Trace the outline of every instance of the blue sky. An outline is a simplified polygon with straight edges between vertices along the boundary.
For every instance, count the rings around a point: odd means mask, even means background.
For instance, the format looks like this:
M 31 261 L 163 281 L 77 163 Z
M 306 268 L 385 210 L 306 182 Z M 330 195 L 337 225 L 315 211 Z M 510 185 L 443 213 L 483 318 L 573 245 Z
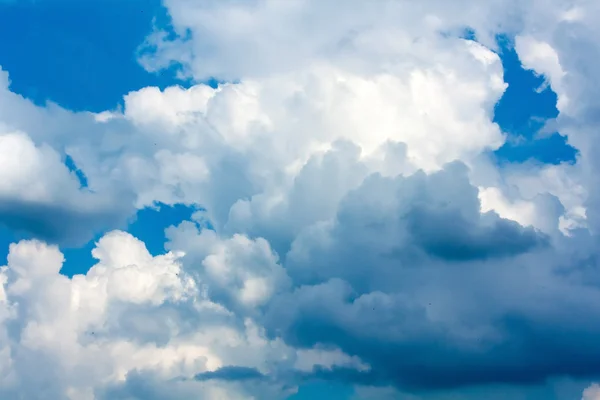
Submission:
M 176 79 L 174 69 L 151 74 L 139 65 L 136 51 L 154 25 L 165 27 L 170 23 L 159 0 L 136 0 L 122 2 L 78 1 L 0 2 L 0 65 L 10 73 L 11 90 L 41 105 L 48 101 L 54 102 L 69 110 L 97 112 L 114 109 L 122 104 L 123 95 L 146 86 L 164 87 L 191 84 Z M 508 88 L 495 109 L 495 120 L 509 136 L 507 143 L 493 154 L 498 163 L 519 163 L 532 158 L 547 165 L 575 161 L 577 153 L 558 132 L 541 136 L 539 132 L 547 120 L 557 117 L 556 101 L 557 97 L 550 87 L 539 90 L 545 78 L 523 69 L 510 40 L 501 40 L 500 54 Z M 164 252 L 165 228 L 190 219 L 194 209 L 183 205 L 169 206 L 159 204 L 153 209 L 149 208 L 141 210 L 122 228 L 145 242 L 153 256 Z M 95 242 L 106 232 L 97 232 L 96 238 L 83 247 L 63 249 L 66 259 L 62 272 L 68 276 L 85 272 L 95 263 L 90 254 Z M 302 386 L 298 394 L 290 398 L 295 400 L 310 399 L 346 400 L 352 397 L 353 391 L 350 387 L 323 383 Z M 0 255 L 4 261 L 8 252 L 8 245 L 26 236 L 0 225 Z M 80 177 L 85 186 L 85 176 Z M 67 159 L 70 168 L 75 169 Z
M 576 149 L 568 145 L 566 138 L 557 132 L 538 134 L 548 119 L 556 118 L 558 111 L 556 107 L 557 96 L 548 85 L 544 85 L 545 78 L 523 68 L 513 47 L 509 40 L 500 40 L 501 47 L 500 52 L 504 69 L 504 79 L 509 85 L 501 100 L 497 104 L 495 110 L 495 121 L 502 127 L 503 131 L 516 138 L 524 138 L 516 142 L 509 140 L 504 146 L 495 152 L 499 159 L 514 162 L 522 162 L 532 158 L 544 163 L 559 163 L 565 161 L 574 162 L 576 155 Z
M 149 74 L 136 62 L 136 50 L 153 26 L 153 21 L 160 25 L 167 17 L 158 0 L 137 0 L 128 2 L 92 2 L 48 1 L 3 3 L 0 30 L 2 37 L 2 66 L 11 72 L 12 89 L 42 105 L 47 99 L 73 110 L 102 111 L 113 108 L 122 102 L 122 95 L 145 86 L 165 87 L 178 82 L 169 73 Z

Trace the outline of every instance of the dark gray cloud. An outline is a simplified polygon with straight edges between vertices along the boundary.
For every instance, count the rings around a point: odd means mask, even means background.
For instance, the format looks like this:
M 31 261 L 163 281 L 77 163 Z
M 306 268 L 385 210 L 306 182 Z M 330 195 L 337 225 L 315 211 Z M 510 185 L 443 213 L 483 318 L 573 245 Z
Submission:
M 87 206 L 80 209 L 66 205 L 37 203 L 24 201 L 0 200 L 0 223 L 6 226 L 13 231 L 23 235 L 35 237 L 50 243 L 58 244 L 70 247 L 80 246 L 88 242 L 96 234 L 112 229 L 124 227 L 130 214 L 134 211 L 133 204 L 129 208 L 101 210 L 101 208 L 90 211 Z
M 500 218 L 494 213 L 481 214 L 477 190 L 469 182 L 466 167 L 458 162 L 447 166 L 443 171 L 430 175 L 420 172 L 408 177 L 387 178 L 377 174 L 371 176 L 357 189 L 351 192 L 342 200 L 335 219 L 329 226 L 317 225 L 308 228 L 298 236 L 286 258 L 288 271 L 299 284 L 321 282 L 331 278 L 340 278 L 349 281 L 358 291 L 371 290 L 379 285 L 397 281 L 404 275 L 421 266 L 470 262 L 485 262 L 522 254 L 537 248 L 544 248 L 548 243 L 548 238 L 531 228 L 525 228 L 514 222 Z M 373 286 L 368 284 L 377 280 L 381 281 Z
M 418 173 L 410 177 L 386 178 L 374 174 L 362 186 L 343 199 L 336 218 L 332 223 L 313 227 L 301 234 L 287 257 L 287 267 L 296 284 L 295 291 L 274 299 L 264 321 L 272 334 L 281 334 L 289 344 L 301 347 L 326 344 L 338 346 L 349 355 L 356 355 L 373 367 L 368 374 L 329 371 L 324 377 L 363 384 L 393 384 L 406 389 L 429 390 L 498 383 L 521 384 L 539 383 L 550 377 L 568 375 L 582 378 L 600 374 L 600 346 L 593 341 L 600 332 L 600 290 L 586 284 L 590 275 L 583 276 L 584 265 L 595 269 L 595 259 L 579 253 L 584 237 L 563 238 L 559 244 L 531 228 L 526 228 L 490 213 L 480 215 L 476 189 L 468 181 L 466 168 L 460 164 L 450 164 L 443 171 L 430 175 Z
M 91 205 L 83 205 L 79 207 L 70 205 L 50 204 L 5 199 L 0 201 L 0 223 L 21 235 L 34 237 L 50 243 L 73 247 L 80 246 L 92 239 L 94 235 L 116 228 L 122 228 L 127 224 L 127 219 L 134 211 L 132 200 L 129 207 L 123 206 L 119 208 L 106 209 L 101 207 L 95 208 Z
M 415 244 L 428 254 L 447 261 L 467 261 L 510 256 L 526 252 L 531 249 L 546 244 L 545 238 L 531 228 L 524 228 L 516 222 L 500 218 L 494 213 L 487 213 L 482 215 L 477 224 L 465 218 L 456 210 L 445 211 L 425 206 L 415 208 L 407 216 L 407 222 Z
M 229 398 L 240 398 L 273 399 L 282 398 L 280 393 L 293 393 L 293 388 L 280 386 L 266 379 L 259 379 L 249 378 L 250 375 L 257 375 L 250 372 L 251 368 L 235 367 L 225 367 L 216 371 L 204 373 L 205 378 L 197 379 L 170 379 L 166 380 L 162 377 L 147 371 L 133 371 L 128 374 L 125 381 L 113 384 L 95 392 L 96 398 L 107 400 L 160 400 L 167 399 L 190 400 L 220 398 L 225 395 Z
M 209 380 L 238 381 L 245 380 L 263 379 L 264 375 L 254 368 L 235 366 L 226 366 L 213 371 L 206 372 L 196 375 L 195 378 L 200 381 Z

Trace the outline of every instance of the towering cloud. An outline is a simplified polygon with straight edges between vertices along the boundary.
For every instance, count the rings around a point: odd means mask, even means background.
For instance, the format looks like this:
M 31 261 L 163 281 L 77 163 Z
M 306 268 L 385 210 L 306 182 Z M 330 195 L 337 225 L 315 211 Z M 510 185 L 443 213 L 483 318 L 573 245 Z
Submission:
M 35 239 L 11 244 L 8 262 L 0 273 L 0 397 L 35 399 L 285 399 L 302 384 L 319 378 L 356 386 L 356 398 L 519 398 L 563 398 L 557 382 L 570 380 L 585 400 L 597 399 L 598 387 L 587 380 L 600 374 L 600 276 L 598 272 L 598 111 L 600 7 L 591 1 L 378 1 L 213 1 L 165 0 L 174 33 L 154 31 L 140 47 L 140 63 L 153 72 L 174 64 L 196 83 L 190 87 L 144 88 L 124 95 L 124 108 L 96 114 L 71 112 L 51 104 L 42 108 L 11 92 L 6 72 L 0 90 L 0 222 Z M 524 67 L 540 75 L 558 96 L 556 127 L 580 152 L 576 163 L 497 165 L 490 153 L 503 145 L 506 135 L 494 121 L 494 108 L 507 87 L 495 39 L 501 34 L 511 39 Z M 122 230 L 128 216 L 155 203 L 197 205 L 205 210 L 166 232 L 168 254 L 152 256 L 141 241 Z M 61 276 L 63 256 L 58 246 L 86 241 L 103 231 L 93 251 L 97 264 L 84 275 Z M 64 163 L 67 154 L 86 178 L 84 186 Z M 198 82 L 210 77 L 225 81 L 216 88 Z

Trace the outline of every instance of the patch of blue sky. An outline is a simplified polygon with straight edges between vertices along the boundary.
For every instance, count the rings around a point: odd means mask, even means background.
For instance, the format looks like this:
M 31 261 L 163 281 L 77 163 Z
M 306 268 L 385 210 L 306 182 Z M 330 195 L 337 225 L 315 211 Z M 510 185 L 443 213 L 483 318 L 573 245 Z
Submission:
M 121 103 L 124 94 L 146 86 L 164 87 L 182 82 L 176 79 L 175 69 L 157 74 L 148 73 L 137 63 L 136 50 L 151 30 L 154 23 L 158 26 L 168 24 L 168 17 L 159 0 L 105 1 L 84 1 L 42 0 L 0 3 L 0 65 L 10 73 L 12 90 L 42 105 L 48 100 L 74 111 L 84 110 L 97 112 L 114 108 Z
M 146 208 L 138 211 L 136 215 L 131 219 L 129 224 L 125 230 L 144 242 L 149 252 L 154 256 L 165 253 L 165 229 L 171 226 L 175 226 L 179 224 L 183 221 L 187 221 L 191 219 L 193 213 L 199 210 L 200 208 L 178 204 L 171 206 L 163 204 L 158 204 L 153 208 Z M 91 253 L 96 243 L 103 234 L 99 234 L 92 240 L 82 247 L 76 248 L 67 248 L 63 249 L 65 260 L 61 273 L 67 276 L 86 273 L 96 262 Z
M 498 162 L 522 162 L 532 159 L 542 163 L 557 164 L 563 162 L 574 162 L 578 151 L 567 143 L 567 138 L 556 132 L 547 132 L 543 133 L 546 122 L 555 118 L 558 114 L 556 107 L 557 95 L 545 82 L 545 77 L 536 75 L 533 71 L 524 69 L 510 40 L 503 38 L 499 38 L 500 54 L 504 70 L 504 79 L 508 83 L 508 87 L 500 101 L 496 104 L 494 120 L 507 135 L 507 141 L 502 147 L 494 152 Z
M 64 162 L 67 167 L 77 178 L 79 182 L 80 186 L 80 188 L 86 188 L 88 187 L 88 183 L 87 178 L 82 170 L 79 169 L 70 155 L 66 155 L 65 158 Z
M 546 82 L 544 77 L 524 68 L 521 63 L 514 47 L 514 43 L 508 36 L 497 36 L 498 52 L 504 69 L 504 80 L 509 86 L 494 109 L 494 120 L 508 137 L 505 144 L 493 153 L 498 163 L 517 163 L 533 160 L 543 163 L 556 164 L 575 161 L 578 151 L 568 144 L 566 137 L 557 132 L 546 132 L 546 123 L 559 115 L 556 107 L 557 95 Z M 477 40 L 475 33 L 469 29 L 465 29 L 462 34 L 463 39 Z

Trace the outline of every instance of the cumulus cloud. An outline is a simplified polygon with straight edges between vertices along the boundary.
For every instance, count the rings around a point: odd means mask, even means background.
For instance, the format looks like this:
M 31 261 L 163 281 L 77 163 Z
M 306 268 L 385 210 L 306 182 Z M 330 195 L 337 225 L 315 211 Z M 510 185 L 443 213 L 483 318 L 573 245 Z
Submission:
M 597 384 L 593 384 L 584 390 L 582 400 L 595 400 L 599 398 L 600 398 L 600 386 Z
M 12 229 L 32 234 L 45 240 L 63 244 L 85 244 L 87 238 L 95 233 L 122 223 L 131 209 L 126 203 L 119 206 L 106 194 L 100 195 L 81 188 L 78 178 L 66 166 L 57 152 L 46 144 L 37 145 L 25 133 L 17 131 L 7 131 L 0 134 L 0 221 Z
M 597 5 L 584 1 L 523 2 L 491 0 L 482 3 L 398 0 L 375 3 L 353 1 L 345 5 L 314 1 L 212 1 L 166 0 L 176 36 L 154 31 L 142 47 L 141 63 L 152 71 L 176 63 L 197 81 L 210 76 L 229 81 L 215 88 L 199 83 L 190 87 L 144 88 L 124 95 L 124 108 L 98 114 L 69 112 L 55 105 L 38 106 L 11 92 L 5 72 L 0 92 L 0 221 L 15 231 L 27 231 L 35 238 L 11 245 L 7 264 L 0 273 L 0 397 L 36 399 L 284 399 L 306 380 L 323 379 L 358 385 L 357 398 L 473 398 L 489 398 L 501 386 L 504 398 L 514 398 L 524 387 L 544 386 L 536 395 L 560 397 L 545 382 L 569 378 L 581 380 L 600 374 L 598 256 L 597 107 Z M 495 165 L 488 153 L 504 144 L 504 135 L 493 121 L 494 107 L 507 87 L 493 38 L 499 33 L 512 37 L 523 66 L 543 76 L 558 96 L 557 127 L 581 153 L 575 165 Z M 206 210 L 166 232 L 168 254 L 152 256 L 141 241 L 118 229 L 129 214 L 156 203 L 199 205 Z M 68 278 L 59 274 L 64 258 L 57 245 L 87 239 L 100 230 L 105 231 L 92 253 L 98 263 L 85 274 Z M 63 162 L 68 154 L 86 176 L 85 188 Z M 597 386 L 589 386 L 582 398 L 592 400 Z M 478 41 L 464 39 L 466 29 L 472 29 Z
M 135 389 L 138 397 L 146 398 L 140 385 L 158 391 L 152 396 L 165 397 L 159 393 L 182 393 L 179 398 L 197 398 L 199 392 L 216 399 L 226 389 L 228 398 L 249 398 L 257 393 L 280 393 L 275 398 L 283 398 L 287 390 L 271 377 L 265 380 L 257 379 L 265 376 L 306 371 L 320 365 L 324 368 L 361 366 L 360 360 L 331 349 L 294 350 L 279 339 L 270 340 L 250 316 L 274 284 L 258 281 L 260 273 L 244 272 L 247 280 L 240 280 L 241 287 L 218 279 L 214 283 L 197 275 L 196 264 L 181 263 L 182 252 L 153 257 L 149 254 L 143 243 L 126 233 L 115 230 L 100 239 L 92 254 L 99 262 L 85 275 L 77 275 L 70 279 L 59 274 L 64 258 L 58 249 L 38 241 L 24 241 L 11 246 L 7 266 L 2 268 L 2 353 L 5 359 L 1 390 L 4 397 L 25 396 L 32 399 L 50 395 L 54 398 L 131 398 L 124 394 Z M 257 251 L 269 254 L 268 243 L 238 237 L 222 241 L 213 238 L 212 243 L 201 235 L 188 239 L 205 254 L 201 258 L 209 276 L 217 269 L 222 273 L 238 268 L 237 262 L 252 259 Z M 227 308 L 227 301 L 215 302 L 210 298 L 221 299 L 220 293 L 213 293 L 212 288 L 220 288 L 238 295 Z M 33 359 L 41 369 L 31 369 Z M 30 385 L 34 382 L 51 387 Z M 223 258 L 224 254 L 238 255 Z

